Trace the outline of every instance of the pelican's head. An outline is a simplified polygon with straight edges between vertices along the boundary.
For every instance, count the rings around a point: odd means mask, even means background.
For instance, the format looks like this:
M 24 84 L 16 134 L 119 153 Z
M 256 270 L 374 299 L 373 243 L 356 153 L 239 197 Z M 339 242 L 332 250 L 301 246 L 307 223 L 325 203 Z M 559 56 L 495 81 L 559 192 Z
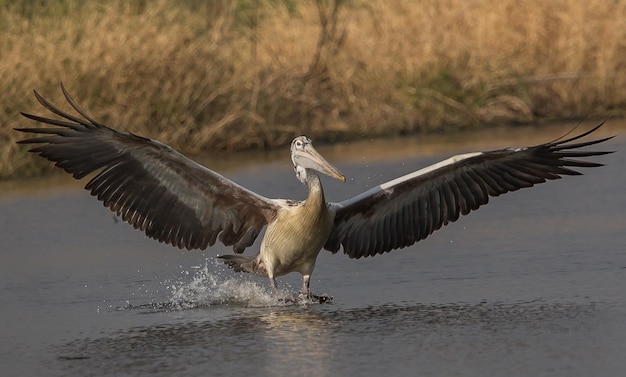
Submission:
M 312 169 L 331 177 L 345 182 L 346 180 L 345 176 L 335 167 L 319 154 L 313 146 L 311 140 L 304 136 L 299 136 L 294 139 L 291 144 L 291 157 L 297 177 L 303 184 L 306 180 L 306 169 Z

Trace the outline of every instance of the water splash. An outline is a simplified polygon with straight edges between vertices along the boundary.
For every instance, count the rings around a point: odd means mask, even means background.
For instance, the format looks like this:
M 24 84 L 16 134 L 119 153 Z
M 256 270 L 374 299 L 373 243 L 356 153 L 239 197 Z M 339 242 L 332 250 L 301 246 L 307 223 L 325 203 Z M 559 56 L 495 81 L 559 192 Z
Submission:
M 162 282 L 162 286 L 170 292 L 170 297 L 165 301 L 158 301 L 145 304 L 134 305 L 127 301 L 125 305 L 116 310 L 129 310 L 138 309 L 150 312 L 159 311 L 185 310 L 213 306 L 225 305 L 249 307 L 262 307 L 318 304 L 331 302 L 333 298 L 327 295 L 319 296 L 310 299 L 301 296 L 287 283 L 280 284 L 284 288 L 275 295 L 263 278 L 261 282 L 258 277 L 246 274 L 234 274 L 219 261 L 213 258 L 207 258 L 203 266 L 191 266 L 191 270 L 182 269 L 178 278 Z
M 254 280 L 252 276 L 240 274 L 233 275 L 232 271 L 226 270 L 222 263 L 212 258 L 208 258 L 203 266 L 195 266 L 193 272 L 183 271 L 183 276 L 177 281 L 171 281 L 165 282 L 166 287 L 171 291 L 170 308 L 179 310 L 218 305 L 237 305 L 249 307 L 260 307 L 285 305 L 287 298 L 292 297 L 292 293 L 282 290 L 278 295 L 274 295 L 266 284 Z M 192 275 L 191 281 L 188 280 L 188 275 Z

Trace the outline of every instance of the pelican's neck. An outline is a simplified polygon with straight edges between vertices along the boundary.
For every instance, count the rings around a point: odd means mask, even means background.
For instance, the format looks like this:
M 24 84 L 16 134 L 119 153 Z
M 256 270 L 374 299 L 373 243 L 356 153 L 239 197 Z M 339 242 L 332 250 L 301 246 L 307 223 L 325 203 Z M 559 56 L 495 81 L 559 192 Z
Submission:
M 308 188 L 309 193 L 305 205 L 308 206 L 312 206 L 326 208 L 325 196 L 323 190 L 319 176 L 313 171 L 307 168 L 306 173 L 306 178 L 305 182 Z

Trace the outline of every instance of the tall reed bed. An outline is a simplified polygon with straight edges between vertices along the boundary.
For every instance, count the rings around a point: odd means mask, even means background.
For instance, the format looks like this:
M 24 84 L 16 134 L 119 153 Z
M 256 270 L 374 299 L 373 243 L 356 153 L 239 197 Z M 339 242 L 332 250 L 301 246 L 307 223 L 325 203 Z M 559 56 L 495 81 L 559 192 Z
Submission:
M 19 111 L 43 113 L 31 94 L 32 88 L 65 108 L 58 84 L 61 80 L 84 109 L 106 124 L 163 141 L 188 153 L 274 147 L 288 143 L 294 135 L 305 134 L 317 140 L 333 141 L 363 135 L 393 135 L 505 123 L 518 123 L 596 115 L 622 115 L 626 105 L 626 0 L 565 0 L 557 2 L 534 0 L 316 0 L 190 0 L 184 1 L 60 0 L 54 1 L 0 0 L 0 177 L 33 175 L 50 166 L 36 161 L 14 142 L 21 137 L 12 128 L 33 125 L 19 116 Z

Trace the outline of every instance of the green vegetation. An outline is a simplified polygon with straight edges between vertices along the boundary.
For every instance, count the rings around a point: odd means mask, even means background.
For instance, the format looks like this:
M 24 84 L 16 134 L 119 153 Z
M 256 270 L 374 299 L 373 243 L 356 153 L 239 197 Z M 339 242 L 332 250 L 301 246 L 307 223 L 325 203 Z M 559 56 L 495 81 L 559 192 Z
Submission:
M 35 160 L 14 142 L 22 137 L 11 129 L 33 125 L 18 112 L 46 113 L 32 97 L 32 89 L 65 108 L 59 86 L 61 80 L 84 109 L 106 124 L 163 141 L 187 153 L 274 147 L 288 143 L 294 135 L 305 134 L 316 140 L 334 141 L 361 135 L 390 135 L 585 116 L 624 115 L 626 95 L 626 2 L 607 0 L 545 2 L 537 0 L 457 0 L 435 1 L 403 0 L 211 0 L 164 0 L 127 2 L 120 0 L 0 0 L 0 178 L 37 174 L 51 165 Z

